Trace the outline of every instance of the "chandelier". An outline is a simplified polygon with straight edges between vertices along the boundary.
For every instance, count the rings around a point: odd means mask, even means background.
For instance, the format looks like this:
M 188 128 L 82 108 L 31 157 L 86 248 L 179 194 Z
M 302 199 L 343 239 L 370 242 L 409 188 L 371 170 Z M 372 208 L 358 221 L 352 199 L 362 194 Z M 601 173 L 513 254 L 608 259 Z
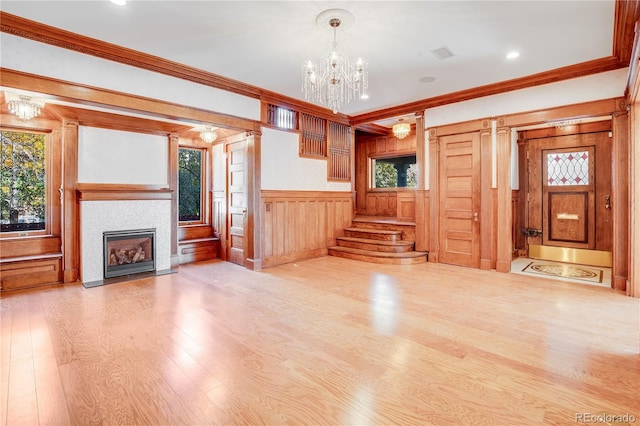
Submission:
M 20 95 L 18 99 L 13 99 L 8 101 L 7 105 L 10 112 L 15 115 L 24 120 L 28 120 L 37 116 L 40 114 L 40 106 L 33 102 L 31 98 L 27 96 Z
M 217 138 L 217 132 L 213 129 L 210 127 L 206 127 L 200 134 L 200 138 L 204 141 L 208 143 L 210 143 L 214 142 Z
M 392 131 L 395 137 L 402 139 L 406 137 L 410 132 L 411 128 L 410 123 L 399 121 L 399 122 L 393 125 L 392 127 Z
M 368 87 L 368 78 L 365 61 L 359 57 L 354 63 L 344 56 L 338 49 L 337 36 L 337 29 L 346 22 L 349 23 L 353 21 L 353 16 L 348 11 L 340 9 L 331 9 L 323 12 L 315 19 L 318 26 L 328 24 L 333 30 L 333 42 L 330 51 L 317 66 L 310 60 L 303 65 L 303 79 L 302 90 L 307 101 L 317 102 L 326 106 L 336 113 L 343 106 L 347 104 L 355 97 L 367 98 L 366 91 Z

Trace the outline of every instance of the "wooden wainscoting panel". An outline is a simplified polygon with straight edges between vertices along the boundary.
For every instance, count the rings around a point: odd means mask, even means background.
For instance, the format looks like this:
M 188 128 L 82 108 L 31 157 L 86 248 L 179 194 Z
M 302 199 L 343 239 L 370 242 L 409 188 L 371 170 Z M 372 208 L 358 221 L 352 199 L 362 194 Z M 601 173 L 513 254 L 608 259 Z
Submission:
M 53 284 L 62 282 L 63 278 L 62 269 L 62 253 L 37 259 L 5 262 L 0 263 L 0 290 L 5 291 Z
M 398 191 L 396 198 L 396 202 L 397 208 L 396 217 L 400 219 L 410 219 L 414 220 L 416 216 L 416 195 L 415 191 Z
M 351 224 L 353 205 L 351 192 L 295 191 L 262 191 L 262 220 L 264 236 L 263 259 L 263 267 L 267 267 L 299 260 L 326 255 L 328 247 L 336 244 L 336 237 L 343 235 L 343 230 Z

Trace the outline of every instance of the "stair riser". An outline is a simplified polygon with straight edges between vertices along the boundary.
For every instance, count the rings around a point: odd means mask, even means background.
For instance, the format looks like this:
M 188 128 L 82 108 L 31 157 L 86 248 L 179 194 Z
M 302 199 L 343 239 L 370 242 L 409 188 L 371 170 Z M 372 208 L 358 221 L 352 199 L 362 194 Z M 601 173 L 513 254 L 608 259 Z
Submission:
M 365 243 L 350 241 L 346 241 L 338 239 L 337 242 L 338 246 L 354 248 L 360 249 L 380 252 L 397 253 L 402 253 L 409 252 L 413 251 L 413 247 L 409 245 L 397 246 L 392 246 L 380 245 L 373 243 Z
M 370 263 L 383 264 L 391 264 L 400 265 L 419 264 L 427 262 L 426 255 L 424 256 L 409 258 L 386 258 L 372 257 L 364 255 L 344 252 L 334 251 L 330 247 L 329 254 L 333 256 L 356 260 L 362 261 Z
M 374 240 L 387 241 L 400 241 L 402 236 L 395 234 L 379 234 L 369 233 L 365 230 L 361 231 L 357 231 L 345 230 L 345 236 L 357 238 L 361 238 Z
M 375 223 L 359 222 L 353 222 L 352 227 L 366 230 L 367 229 L 389 230 L 402 232 L 402 240 L 411 241 L 415 241 L 415 226 L 403 225 L 396 225 Z

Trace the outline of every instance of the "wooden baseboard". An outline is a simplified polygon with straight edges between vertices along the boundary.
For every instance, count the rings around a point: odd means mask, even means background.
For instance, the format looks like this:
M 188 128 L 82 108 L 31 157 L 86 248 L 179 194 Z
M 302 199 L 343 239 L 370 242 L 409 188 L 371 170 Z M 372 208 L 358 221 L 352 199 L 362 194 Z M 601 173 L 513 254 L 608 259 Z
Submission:
M 321 248 L 292 254 L 288 255 L 278 256 L 273 256 L 266 258 L 262 259 L 262 267 L 265 268 L 298 261 L 305 260 L 313 258 L 325 256 L 328 252 L 328 248 Z

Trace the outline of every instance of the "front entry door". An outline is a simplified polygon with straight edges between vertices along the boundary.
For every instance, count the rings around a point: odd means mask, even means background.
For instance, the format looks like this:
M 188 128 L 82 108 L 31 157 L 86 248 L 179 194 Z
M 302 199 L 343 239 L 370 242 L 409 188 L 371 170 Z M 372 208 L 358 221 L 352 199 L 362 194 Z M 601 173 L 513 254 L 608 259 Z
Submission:
M 590 264 L 595 259 L 598 263 L 601 256 L 609 257 L 612 249 L 611 158 L 611 141 L 608 130 L 595 132 L 527 140 L 528 173 L 527 178 L 527 204 L 525 226 L 529 256 L 553 260 L 569 261 L 577 263 Z
M 458 135 L 445 136 L 440 138 L 440 155 L 439 162 L 440 166 L 439 187 L 440 192 L 439 239 L 439 261 L 443 263 L 479 268 L 480 264 L 479 216 L 480 212 L 480 139 L 478 132 Z
M 246 181 L 246 141 L 238 141 L 227 145 L 227 213 L 228 234 L 227 243 L 227 259 L 232 262 L 240 265 L 245 266 L 245 253 L 244 253 L 247 210 Z

